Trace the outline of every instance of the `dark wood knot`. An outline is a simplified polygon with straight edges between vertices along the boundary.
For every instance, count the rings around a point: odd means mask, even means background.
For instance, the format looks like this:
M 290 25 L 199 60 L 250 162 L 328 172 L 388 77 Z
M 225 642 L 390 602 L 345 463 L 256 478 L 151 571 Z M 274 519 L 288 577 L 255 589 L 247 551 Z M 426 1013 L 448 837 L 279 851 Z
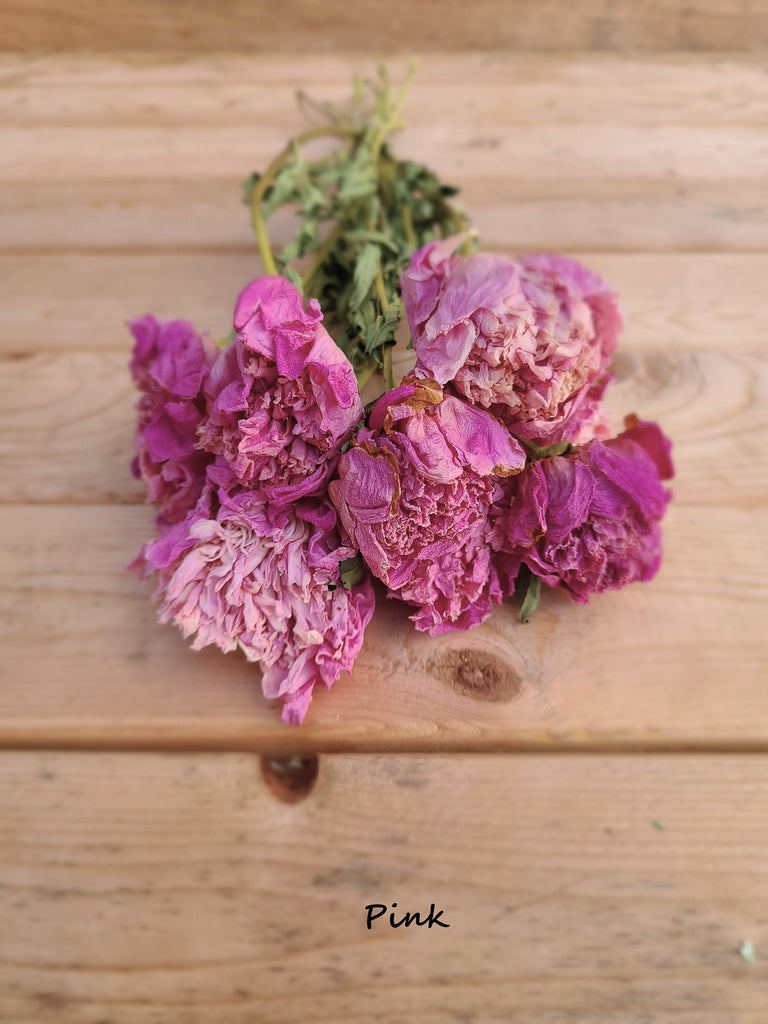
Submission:
M 287 803 L 296 803 L 308 796 L 315 784 L 319 768 L 318 756 L 294 757 L 283 759 L 271 759 L 261 756 L 260 763 L 262 775 L 269 789 L 278 800 Z
M 519 696 L 523 687 L 523 680 L 519 671 L 510 663 L 498 656 L 485 650 L 467 648 L 450 650 L 439 654 L 426 665 L 427 671 L 462 695 L 479 701 L 496 702 L 509 702 Z

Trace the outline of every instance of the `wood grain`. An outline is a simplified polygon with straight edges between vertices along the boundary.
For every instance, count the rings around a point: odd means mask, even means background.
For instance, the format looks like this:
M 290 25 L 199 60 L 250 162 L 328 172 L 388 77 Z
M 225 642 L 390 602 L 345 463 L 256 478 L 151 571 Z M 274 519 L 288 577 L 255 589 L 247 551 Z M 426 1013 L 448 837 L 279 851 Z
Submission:
M 763 570 L 768 522 L 765 508 L 698 508 L 673 504 L 665 522 L 666 558 L 660 574 L 653 582 L 595 598 L 586 608 L 549 591 L 529 625 L 521 626 L 511 603 L 496 610 L 487 623 L 466 634 L 432 638 L 414 631 L 404 606 L 379 594 L 378 609 L 352 676 L 317 695 L 301 730 L 281 725 L 276 708 L 261 698 L 257 670 L 237 654 L 224 657 L 215 648 L 193 654 L 175 628 L 155 624 L 149 585 L 140 583 L 124 569 L 151 528 L 151 512 L 145 508 L 9 506 L 0 510 L 1 565 L 0 620 L 4 657 L 0 667 L 0 744 L 29 745 L 243 748 L 288 753 L 297 750 L 402 750 L 659 747 L 768 748 L 768 652 L 761 633 L 768 597 Z
M 67 0 L 4 0 L 4 50 L 80 50 L 119 53 L 135 50 L 192 54 L 226 50 L 259 54 L 277 51 L 313 53 L 343 49 L 373 52 L 428 50 L 450 51 L 524 49 L 547 50 L 758 50 L 768 43 L 764 8 L 758 0 L 743 0 L 738 6 L 725 6 L 713 0 L 701 0 L 693 6 L 680 0 L 633 1 L 617 6 L 605 0 L 593 0 L 570 6 L 555 0 L 520 0 L 513 5 L 481 0 L 468 7 L 457 0 L 423 0 L 417 5 L 391 0 L 386 4 L 370 0 L 351 6 L 338 0 L 327 0 L 320 5 L 307 0 L 295 0 L 281 7 L 242 0 L 223 0 L 214 7 L 200 3 L 185 4 L 183 12 L 170 0 L 114 0 L 105 6 L 93 0 L 81 0 L 75 11 Z
M 758 179 L 768 174 L 768 155 L 762 134 L 751 125 L 718 125 L 708 128 L 684 125 L 636 126 L 619 121 L 606 125 L 602 124 L 528 125 L 523 133 L 498 124 L 494 133 L 480 136 L 472 123 L 454 122 L 450 127 L 434 122 L 411 124 L 398 135 L 398 150 L 416 161 L 428 163 L 443 177 L 455 181 L 470 173 L 482 178 L 498 175 L 504 166 L 536 167 L 537 178 L 556 181 L 564 177 L 576 181 L 607 177 L 642 177 L 659 180 L 682 178 L 696 181 Z M 176 180 L 222 177 L 245 179 L 251 171 L 265 166 L 286 141 L 286 125 L 279 130 L 259 125 L 244 134 L 243 125 L 173 125 L 145 126 L 7 126 L 3 128 L 4 149 L 0 180 L 66 181 L 76 176 L 87 181 L 120 177 L 134 181 L 153 176 Z
M 678 1024 L 762 1024 L 768 1000 L 768 891 L 766 877 L 768 766 L 763 758 L 731 757 L 323 758 L 316 787 L 304 802 L 290 806 L 276 802 L 260 777 L 257 759 L 247 755 L 206 756 L 7 753 L 0 756 L 2 832 L 0 847 L 0 1019 L 18 1024 L 81 1024 L 106 1020 L 123 1024 L 335 1024 L 479 1022 L 629 1024 L 658 1020 Z M 440 909 L 449 929 L 365 927 L 365 905 L 397 903 L 397 912 Z M 744 939 L 752 941 L 758 960 L 751 966 L 737 952 Z
M 460 54 L 429 53 L 420 58 L 404 111 L 408 122 L 428 123 L 442 113 L 446 133 L 457 123 L 471 122 L 480 131 L 515 125 L 588 123 L 596 126 L 620 123 L 650 127 L 661 124 L 699 126 L 764 125 L 768 104 L 764 84 L 766 55 L 720 54 L 703 59 L 681 53 L 632 55 L 565 53 L 465 53 Z M 14 56 L 0 52 L 0 124 L 23 126 L 135 126 L 255 126 L 281 134 L 296 128 L 304 118 L 318 119 L 318 112 L 296 105 L 299 91 L 315 100 L 342 104 L 349 99 L 352 75 L 377 76 L 377 58 L 364 53 L 311 54 L 298 61 L 277 53 L 248 57 L 227 55 L 164 58 L 146 53 L 80 57 L 73 54 Z M 396 56 L 387 62 L 394 83 L 404 78 L 411 60 Z

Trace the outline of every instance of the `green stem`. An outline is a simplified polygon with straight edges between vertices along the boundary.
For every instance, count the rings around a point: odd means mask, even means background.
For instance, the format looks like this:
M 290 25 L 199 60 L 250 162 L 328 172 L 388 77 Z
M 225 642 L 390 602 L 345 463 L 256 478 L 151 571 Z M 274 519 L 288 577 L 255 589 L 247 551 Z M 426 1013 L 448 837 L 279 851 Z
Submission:
M 276 176 L 286 163 L 295 155 L 297 147 L 317 138 L 331 136 L 353 136 L 362 134 L 362 130 L 352 125 L 320 125 L 306 130 L 290 140 L 283 150 L 275 157 L 254 187 L 251 202 L 251 216 L 252 226 L 264 268 L 267 274 L 273 275 L 277 273 L 276 265 L 269 240 L 262 210 L 262 204 L 265 196 Z
M 375 162 L 378 158 L 379 153 L 387 135 L 396 128 L 400 126 L 399 118 L 406 98 L 417 69 L 417 64 L 414 60 L 409 66 L 406 76 L 384 123 L 379 129 L 373 139 L 371 146 L 372 158 Z
M 370 359 L 356 375 L 358 383 L 358 387 L 361 392 L 362 390 L 370 378 L 377 369 L 377 363 L 375 359 Z
M 415 251 L 418 247 L 418 243 L 414 229 L 411 211 L 409 205 L 405 204 L 402 207 L 402 216 L 404 233 L 410 247 Z
M 387 295 L 382 272 L 380 268 L 375 279 L 375 285 L 377 294 L 383 314 L 389 305 L 389 300 Z
M 252 206 L 252 227 L 258 247 L 265 273 L 268 275 L 277 275 L 277 269 L 268 236 L 260 204 Z
M 393 344 L 386 344 L 383 348 L 382 358 L 383 362 L 383 371 L 385 387 L 386 391 L 391 391 L 394 387 L 394 379 L 392 363 L 392 354 Z

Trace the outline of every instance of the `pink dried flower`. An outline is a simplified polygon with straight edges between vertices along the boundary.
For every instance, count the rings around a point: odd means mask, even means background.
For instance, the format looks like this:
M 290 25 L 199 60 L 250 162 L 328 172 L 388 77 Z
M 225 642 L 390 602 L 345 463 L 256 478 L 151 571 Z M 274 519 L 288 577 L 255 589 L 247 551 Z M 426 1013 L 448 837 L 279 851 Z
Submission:
M 210 407 L 199 432 L 203 448 L 227 459 L 240 483 L 258 490 L 271 503 L 287 504 L 324 488 L 333 470 L 340 445 L 349 438 L 363 411 L 353 367 L 321 324 L 322 316 L 317 300 L 311 299 L 305 312 L 299 290 L 282 277 L 262 277 L 249 284 L 238 298 L 233 319 L 238 337 L 219 357 L 204 390 Z
M 433 380 L 407 381 L 381 398 L 370 415 L 370 429 L 361 429 L 352 448 L 341 456 L 338 475 L 328 488 L 345 527 L 372 572 L 387 584 L 392 595 L 419 607 L 412 618 L 417 628 L 437 635 L 452 629 L 465 629 L 483 620 L 491 612 L 491 601 L 501 599 L 488 541 L 488 509 L 500 492 L 498 478 L 519 472 L 525 463 L 525 454 L 504 428 L 487 413 L 451 396 L 443 397 L 442 389 Z
M 129 323 L 135 342 L 130 368 L 138 387 L 143 393 L 137 404 L 138 420 L 135 441 L 134 475 L 144 479 L 148 492 L 148 500 L 158 506 L 158 522 L 168 524 L 180 521 L 196 503 L 202 491 L 206 467 L 211 461 L 211 455 L 196 449 L 197 431 L 205 410 L 202 388 L 218 353 L 216 346 L 185 321 L 159 322 L 151 315 Z
M 610 379 L 607 369 L 622 323 L 616 300 L 600 277 L 575 261 L 551 254 L 521 256 L 516 260 L 480 253 L 465 257 L 451 255 L 462 236 L 430 244 L 415 253 L 401 280 L 404 301 L 418 358 L 415 374 L 433 378 L 447 389 L 494 413 L 515 436 L 549 445 L 563 439 L 583 441 L 607 431 L 598 417 L 598 403 Z
M 671 495 L 660 481 L 672 478 L 671 444 L 656 424 L 627 417 L 625 432 L 608 441 L 595 440 L 565 456 L 547 457 L 532 464 L 511 483 L 512 497 L 497 525 L 504 538 L 500 546 L 551 586 L 561 583 L 576 602 L 586 603 L 590 594 L 620 588 L 634 581 L 651 579 L 659 568 L 662 550 L 660 523 Z
M 154 597 L 161 604 L 160 621 L 174 621 L 196 650 L 215 643 L 224 653 L 240 648 L 249 660 L 261 664 L 264 695 L 284 700 L 283 719 L 296 725 L 303 721 L 316 683 L 330 688 L 343 671 L 350 671 L 362 646 L 364 630 L 374 612 L 374 591 L 369 577 L 347 590 L 339 583 L 339 563 L 356 554 L 339 528 L 336 511 L 325 496 L 300 500 L 291 509 L 265 504 L 257 494 L 238 485 L 222 459 L 209 468 L 207 486 L 195 511 L 145 546 L 133 566 L 144 577 L 156 571 L 159 582 Z

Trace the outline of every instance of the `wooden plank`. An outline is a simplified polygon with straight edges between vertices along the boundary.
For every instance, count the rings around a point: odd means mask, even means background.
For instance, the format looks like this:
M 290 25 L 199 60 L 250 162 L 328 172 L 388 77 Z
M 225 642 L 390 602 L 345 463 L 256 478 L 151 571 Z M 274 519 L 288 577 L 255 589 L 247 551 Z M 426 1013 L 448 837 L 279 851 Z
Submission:
M 92 0 L 83 0 L 75 7 L 67 0 L 5 0 L 3 48 L 12 51 L 94 50 L 121 53 L 133 51 L 212 53 L 227 50 L 259 55 L 279 50 L 303 54 L 345 49 L 378 54 L 391 51 L 542 50 L 759 50 L 768 44 L 764 9 L 759 0 L 744 0 L 737 6 L 724 6 L 713 0 L 701 0 L 694 6 L 679 0 L 626 3 L 618 6 L 599 0 L 569 6 L 558 0 L 527 0 L 511 5 L 482 0 L 469 7 L 455 0 L 424 0 L 418 5 L 393 0 L 384 8 L 373 0 L 367 0 L 351 9 L 340 0 L 327 0 L 322 6 L 299 0 L 281 9 L 239 0 L 224 0 L 213 8 L 199 3 L 184 9 L 183 20 L 173 0 L 114 0 L 107 7 Z
M 557 57 L 493 58 L 471 54 L 426 60 L 407 107 L 408 126 L 395 143 L 398 151 L 432 164 L 447 177 L 480 176 L 571 183 L 644 177 L 654 182 L 759 180 L 766 175 L 766 157 L 761 130 L 768 119 L 762 61 L 658 59 L 620 61 Z M 154 178 L 179 183 L 214 178 L 244 178 L 252 169 L 262 167 L 306 122 L 295 106 L 295 90 L 314 82 L 319 98 L 342 102 L 349 93 L 351 71 L 367 65 L 356 58 L 296 62 L 284 57 L 243 68 L 243 62 L 224 58 L 206 63 L 163 63 L 54 60 L 49 64 L 8 60 L 0 68 L 4 78 L 0 107 L 3 147 L 2 180 L 59 183 L 78 178 L 89 180 Z M 401 77 L 405 67 L 401 61 L 392 70 Z
M 130 1024 L 331 1024 L 484 1022 L 626 1024 L 762 1024 L 768 999 L 768 894 L 764 853 L 768 838 L 768 762 L 750 757 L 322 757 L 314 792 L 293 807 L 277 802 L 261 780 L 257 760 L 249 755 L 199 756 L 14 753 L 0 756 L 1 851 L 0 1017 L 15 1024 L 79 1024 L 107 1020 Z M 390 927 L 386 917 L 366 928 L 366 905 L 377 903 L 426 916 L 432 903 L 449 927 Z M 752 941 L 757 960 L 751 965 L 738 952 L 744 940 Z
M 0 309 L 0 352 L 23 353 L 46 350 L 126 349 L 131 340 L 123 325 L 127 319 L 151 311 L 160 318 L 184 317 L 216 338 L 229 332 L 235 295 L 262 270 L 254 247 L 248 251 L 198 252 L 117 251 L 68 253 L 66 259 L 54 252 L 17 252 L 0 254 L 0 276 L 5 296 Z M 764 352 L 768 328 L 768 307 L 764 300 L 764 281 L 768 272 L 768 253 L 577 253 L 570 253 L 601 274 L 620 297 L 627 325 L 620 344 L 623 350 L 635 352 Z
M 768 249 L 768 204 L 764 180 L 727 182 L 602 178 L 577 182 L 520 177 L 524 170 L 510 168 L 508 175 L 477 178 L 469 167 L 455 183 L 461 185 L 461 201 L 485 246 L 503 250 L 602 251 L 743 251 Z M 234 176 L 230 179 L 211 179 L 180 182 L 159 179 L 40 182 L 7 181 L 0 192 L 3 249 L 209 249 L 254 249 L 247 209 L 241 204 L 241 182 Z M 294 223 L 291 218 L 274 218 L 270 226 L 278 238 L 285 238 Z
M 145 488 L 130 475 L 137 394 L 127 373 L 128 334 L 123 334 L 124 351 L 64 351 L 0 358 L 0 375 L 7 385 L 0 413 L 0 502 L 143 503 Z M 678 505 L 753 505 L 768 500 L 768 362 L 763 355 L 686 352 L 680 347 L 666 351 L 636 351 L 624 347 L 613 360 L 617 380 L 607 393 L 606 407 L 618 432 L 628 412 L 660 421 L 674 441 L 677 478 L 674 489 Z M 119 319 L 115 314 L 110 329 L 116 333 Z
M 261 750 L 383 750 L 761 747 L 768 747 L 768 654 L 762 633 L 766 610 L 767 508 L 697 508 L 672 504 L 665 523 L 665 560 L 658 578 L 577 606 L 562 594 L 547 592 L 528 626 L 521 625 L 512 604 L 497 609 L 487 623 L 467 633 L 431 638 L 412 629 L 405 606 L 379 596 L 377 612 L 352 676 L 317 695 L 302 730 L 281 725 L 277 708 L 261 699 L 257 671 L 239 655 L 222 656 L 215 648 L 193 654 L 175 628 L 155 625 L 151 589 L 123 569 L 152 529 L 149 509 L 117 507 L 6 507 L 0 510 L 2 546 L 0 744 L 29 745 L 247 748 Z M 466 673 L 466 664 L 485 672 L 480 692 Z
M 429 165 L 447 180 L 460 182 L 463 175 L 492 176 L 508 166 L 535 168 L 539 179 L 580 181 L 613 177 L 709 181 L 717 177 L 727 182 L 764 177 L 768 174 L 768 158 L 762 132 L 751 125 L 701 127 L 689 124 L 636 126 L 618 121 L 607 124 L 527 125 L 524 132 L 502 122 L 490 133 L 479 134 L 471 123 L 451 123 L 444 119 L 409 124 L 398 137 L 397 151 Z M 130 181 L 153 177 L 181 181 L 215 177 L 244 178 L 252 171 L 264 167 L 287 142 L 286 126 L 272 128 L 248 123 L 232 126 L 43 126 L 7 126 L 2 129 L 3 151 L 0 180 L 61 181 L 77 177 L 88 181 L 122 177 Z
M 505 125 L 622 123 L 638 125 L 765 126 L 768 104 L 764 83 L 766 56 L 742 54 L 701 56 L 657 53 L 627 55 L 564 53 L 465 53 L 429 53 L 422 56 L 403 112 L 408 123 L 427 124 L 450 111 L 449 125 L 471 123 L 481 135 Z M 261 54 L 257 60 L 228 53 L 191 59 L 153 57 L 145 52 L 105 58 L 67 54 L 17 57 L 0 53 L 0 124 L 27 126 L 144 126 L 242 126 L 246 123 L 285 133 L 296 131 L 305 117 L 319 118 L 316 111 L 298 109 L 297 92 L 304 91 L 314 100 L 343 104 L 348 100 L 353 75 L 377 76 L 377 60 L 364 53 L 305 54 L 300 61 L 281 53 Z M 393 83 L 405 78 L 409 60 L 398 56 L 387 62 Z

